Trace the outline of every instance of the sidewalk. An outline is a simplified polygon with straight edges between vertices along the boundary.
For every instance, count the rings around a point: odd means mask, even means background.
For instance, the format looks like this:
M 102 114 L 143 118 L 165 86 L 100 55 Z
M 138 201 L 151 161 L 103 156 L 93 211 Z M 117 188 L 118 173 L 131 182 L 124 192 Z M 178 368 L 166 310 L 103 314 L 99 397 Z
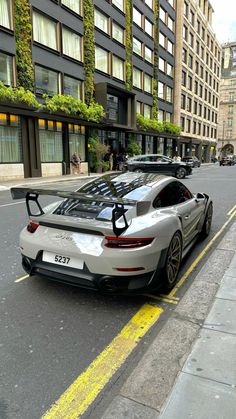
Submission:
M 236 221 L 229 230 L 208 259 L 172 315 L 138 364 L 104 414 L 102 419 L 197 419 L 236 419 Z

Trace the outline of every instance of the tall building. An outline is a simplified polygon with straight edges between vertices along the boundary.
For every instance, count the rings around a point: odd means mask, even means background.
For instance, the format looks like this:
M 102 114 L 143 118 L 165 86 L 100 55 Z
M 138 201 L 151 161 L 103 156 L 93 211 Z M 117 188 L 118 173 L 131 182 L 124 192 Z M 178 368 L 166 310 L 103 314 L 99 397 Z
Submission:
M 218 152 L 223 155 L 232 154 L 236 154 L 236 125 L 235 121 L 236 113 L 236 42 L 232 43 L 227 43 L 222 46 L 222 69 L 220 87 L 220 97 L 219 120 L 218 147 Z
M 178 0 L 176 3 L 177 7 L 176 12 L 176 43 L 175 66 L 174 117 L 174 122 L 182 127 L 182 132 L 180 140 L 180 156 L 192 154 L 204 161 L 209 161 L 211 154 L 215 155 L 217 142 L 217 130 L 219 107 L 219 90 L 221 58 L 221 48 L 212 29 L 212 18 L 213 10 L 211 4 L 208 0 Z
M 27 85 L 33 79 L 33 89 L 39 102 L 43 102 L 43 95 L 53 96 L 59 94 L 65 94 L 85 101 L 89 82 L 88 69 L 91 64 L 93 49 L 95 54 L 94 93 L 95 100 L 104 106 L 106 115 L 102 122 L 94 123 L 56 112 L 50 113 L 42 109 L 35 110 L 16 103 L 0 101 L 0 179 L 23 177 L 57 175 L 70 172 L 70 157 L 75 150 L 81 155 L 85 171 L 87 158 L 87 142 L 91 127 L 96 128 L 96 135 L 116 153 L 127 147 L 128 136 L 133 132 L 144 153 L 160 152 L 172 155 L 176 145 L 176 136 L 165 134 L 157 136 L 136 128 L 136 112 L 148 118 L 153 117 L 154 96 L 158 94 L 156 110 L 160 121 L 173 121 L 174 58 L 175 48 L 175 0 L 126 0 L 40 0 L 0 0 L 0 80 L 7 86 Z M 160 2 L 160 19 L 154 22 L 155 6 Z M 154 81 L 155 67 L 158 74 Z

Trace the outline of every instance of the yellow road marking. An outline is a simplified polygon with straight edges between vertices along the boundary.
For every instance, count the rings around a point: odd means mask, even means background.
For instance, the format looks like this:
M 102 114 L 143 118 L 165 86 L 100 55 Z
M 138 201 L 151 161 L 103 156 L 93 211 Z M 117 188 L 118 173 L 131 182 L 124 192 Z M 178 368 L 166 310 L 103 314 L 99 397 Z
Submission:
M 148 294 L 142 294 L 145 296 L 155 300 L 161 301 L 172 304 L 178 304 L 178 300 L 180 299 L 174 298 L 170 298 L 167 296 L 156 295 Z
M 29 276 L 30 275 L 26 275 L 14 281 L 16 283 L 18 283 L 28 278 Z
M 203 250 L 194 261 L 187 271 L 184 274 L 181 278 L 176 285 L 168 295 L 170 299 L 174 297 L 174 296 L 178 290 L 183 284 L 188 277 L 198 264 L 208 251 L 214 243 L 222 233 L 235 215 L 236 215 L 236 211 L 232 213 L 230 217 L 221 228 L 215 235 L 213 238 L 206 246 Z
M 227 215 L 231 215 L 236 209 L 236 204 L 227 214 Z
M 96 398 L 100 392 L 104 387 L 137 345 L 141 337 L 145 335 L 150 328 L 158 319 L 163 311 L 160 307 L 155 307 L 151 305 L 145 304 L 141 308 L 132 318 L 121 331 L 96 359 L 90 364 L 86 371 L 81 374 L 71 385 L 51 408 L 43 415 L 42 419 L 76 419 L 82 415 Z

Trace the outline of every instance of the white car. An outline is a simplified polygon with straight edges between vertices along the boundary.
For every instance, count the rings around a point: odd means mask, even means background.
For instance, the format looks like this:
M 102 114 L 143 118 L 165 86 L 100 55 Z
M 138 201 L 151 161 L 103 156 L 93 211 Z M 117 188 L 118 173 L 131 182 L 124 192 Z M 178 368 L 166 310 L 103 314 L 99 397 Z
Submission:
M 12 188 L 11 192 L 14 199 L 25 197 L 30 221 L 20 234 L 20 246 L 22 254 L 22 264 L 28 274 L 43 276 L 50 279 L 68 283 L 81 287 L 110 292 L 141 292 L 148 289 L 155 290 L 164 282 L 165 288 L 171 289 L 177 280 L 181 260 L 190 248 L 199 234 L 206 236 L 210 233 L 213 209 L 212 201 L 206 193 L 192 194 L 182 182 L 171 177 L 159 176 L 154 174 L 132 173 L 103 175 L 91 181 L 74 192 L 20 188 Z M 41 195 L 54 195 L 64 199 L 42 209 L 37 198 Z M 33 214 L 31 204 L 36 205 L 37 211 Z

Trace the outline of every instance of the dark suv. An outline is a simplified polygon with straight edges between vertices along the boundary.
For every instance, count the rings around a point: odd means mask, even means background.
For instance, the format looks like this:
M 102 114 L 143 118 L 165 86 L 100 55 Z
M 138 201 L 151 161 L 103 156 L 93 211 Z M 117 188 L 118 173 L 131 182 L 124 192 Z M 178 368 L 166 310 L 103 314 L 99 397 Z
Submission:
M 232 166 L 230 165 L 235 165 L 236 163 L 236 156 L 234 155 L 227 155 L 229 156 L 222 157 L 219 162 L 219 165 L 222 166 L 228 165 Z
M 186 176 L 192 174 L 192 168 L 183 162 L 175 162 L 170 158 L 166 156 L 157 154 L 149 154 L 147 155 L 141 155 L 132 157 L 128 159 L 127 164 L 127 168 L 129 171 L 140 172 L 156 172 L 161 174 L 174 176 L 179 179 L 182 179 Z
M 184 156 L 181 160 L 192 167 L 200 167 L 201 163 L 199 159 L 195 156 Z

